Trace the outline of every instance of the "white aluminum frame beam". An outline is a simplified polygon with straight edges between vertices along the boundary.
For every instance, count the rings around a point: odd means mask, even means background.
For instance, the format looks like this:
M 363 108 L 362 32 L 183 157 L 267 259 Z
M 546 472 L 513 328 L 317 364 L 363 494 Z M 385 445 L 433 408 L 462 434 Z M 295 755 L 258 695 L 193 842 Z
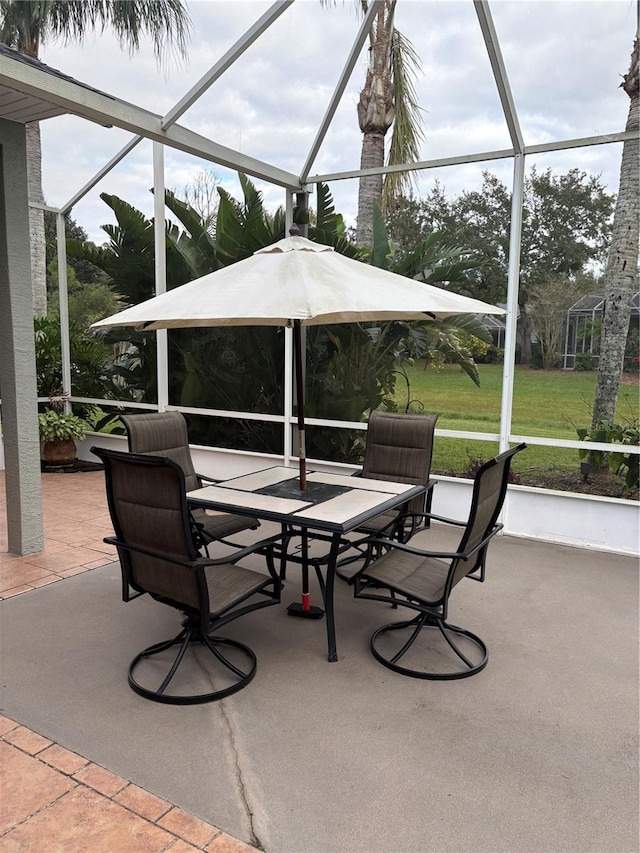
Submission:
M 211 68 L 183 97 L 164 117 L 161 122 L 161 126 L 164 131 L 173 125 L 200 97 L 271 25 L 278 18 L 291 6 L 294 0 L 277 0 Z
M 366 14 L 339 79 L 338 83 L 301 172 L 301 181 L 304 183 L 313 164 L 335 114 L 341 98 L 347 85 L 359 56 L 364 43 L 370 32 L 380 4 L 381 0 L 373 0 Z
M 0 56 L 0 82 L 21 92 L 45 99 L 73 114 L 107 127 L 115 126 L 146 138 L 238 172 L 244 173 L 279 186 L 297 190 L 302 188 L 296 175 L 216 143 L 205 137 L 179 125 L 162 130 L 162 117 L 131 104 L 54 75 L 4 56 Z
M 524 141 L 510 87 L 499 43 L 487 0 L 474 0 L 474 4 L 498 91 L 515 154 L 524 154 Z
M 88 182 L 71 198 L 59 209 L 64 213 L 70 212 L 74 205 L 79 201 L 104 177 L 117 165 L 143 140 L 144 136 L 138 135 L 132 138 L 119 152 L 94 175 L 92 179 Z
M 415 162 L 408 164 L 390 165 L 331 173 L 315 174 L 306 178 L 306 184 L 352 179 L 372 175 L 412 171 L 424 171 L 436 168 L 502 159 L 509 159 L 515 157 L 515 151 L 509 148 Z M 546 153 L 580 147 L 587 147 L 627 141 L 640 138 L 639 131 L 623 131 L 604 135 L 577 138 L 533 145 L 524 147 L 523 154 L 527 156 L 539 153 Z
M 509 448 L 509 440 L 512 419 L 518 306 L 520 267 L 520 256 L 524 195 L 525 173 L 525 155 L 519 154 L 514 158 L 509 249 L 506 328 L 503 365 L 502 396 L 500 415 L 500 452 Z

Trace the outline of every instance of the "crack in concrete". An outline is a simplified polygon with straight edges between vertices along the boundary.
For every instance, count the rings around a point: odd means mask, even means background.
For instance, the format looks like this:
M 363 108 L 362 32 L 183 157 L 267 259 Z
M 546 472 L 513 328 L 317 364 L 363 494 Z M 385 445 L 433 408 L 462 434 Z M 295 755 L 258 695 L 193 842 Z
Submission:
M 222 716 L 228 728 L 230 745 L 233 752 L 236 774 L 236 781 L 241 800 L 243 804 L 249 825 L 251 840 L 251 844 L 259 850 L 265 850 L 256 831 L 254 820 L 254 814 L 250 805 L 247 788 L 244 782 L 239 753 L 236 743 L 235 734 L 231 721 L 226 709 L 224 699 L 220 704 Z
M 227 727 L 229 735 L 229 743 L 234 757 L 235 775 L 236 784 L 248 823 L 249 827 L 251 845 L 259 850 L 265 850 L 257 833 L 254 821 L 254 814 L 249 803 L 249 799 L 242 771 L 239 751 L 236 745 L 235 733 L 226 706 L 225 700 L 214 703 L 219 709 L 222 717 Z M 206 654 L 202 657 L 197 653 L 203 649 L 198 650 L 194 649 L 194 658 L 202 673 L 210 683 L 212 690 L 216 689 L 215 681 L 212 674 L 205 664 L 210 661 Z

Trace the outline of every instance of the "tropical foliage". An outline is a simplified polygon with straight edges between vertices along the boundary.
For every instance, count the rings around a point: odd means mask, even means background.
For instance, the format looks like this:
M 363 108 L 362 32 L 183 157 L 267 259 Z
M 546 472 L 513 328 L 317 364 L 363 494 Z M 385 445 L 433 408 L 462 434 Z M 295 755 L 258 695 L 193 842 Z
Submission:
M 69 327 L 72 385 L 76 396 L 99 398 L 113 395 L 112 358 L 109 349 L 92 335 L 71 321 Z M 61 335 L 59 319 L 54 316 L 34 318 L 37 389 L 38 397 L 48 396 L 52 390 L 63 386 L 61 351 Z
M 378 327 L 370 323 L 308 328 L 306 332 L 306 410 L 308 416 L 361 422 L 373 408 L 392 404 L 399 362 L 429 353 L 460 364 L 477 383 L 478 377 L 465 334 L 487 335 L 475 319 L 464 317 L 453 323 L 388 323 Z M 277 415 L 283 411 L 284 333 L 282 329 L 258 326 L 242 328 L 208 328 L 169 331 L 169 402 L 179 406 Z M 261 194 L 247 177 L 240 176 L 242 198 L 238 201 L 222 188 L 214 228 L 186 202 L 167 191 L 165 201 L 175 220 L 166 225 L 167 287 L 171 288 L 242 259 L 284 236 L 285 216 L 283 208 L 272 214 L 265 210 Z M 308 220 L 309 236 L 351 256 L 432 283 L 464 280 L 465 272 L 476 267 L 479 261 L 461 250 L 447 247 L 441 234 L 431 236 L 408 257 L 396 258 L 378 210 L 375 247 L 370 253 L 348 241 L 342 216 L 336 212 L 328 187 L 319 186 L 316 209 L 311 215 L 298 211 L 295 217 L 301 226 Z M 153 222 L 122 200 L 104 193 L 102 197 L 114 213 L 118 224 L 104 227 L 110 243 L 100 248 L 74 240 L 68 242 L 69 257 L 83 258 L 103 270 L 122 305 L 136 304 L 153 295 Z M 116 349 L 114 373 L 122 385 L 120 399 L 153 399 L 156 386 L 156 358 L 155 335 L 124 328 L 104 332 L 101 339 Z M 281 427 L 259 420 L 241 421 L 190 415 L 190 436 L 197 443 L 275 452 L 281 451 Z M 347 461 L 359 456 L 357 436 L 341 430 L 309 430 L 308 449 L 310 455 Z
M 83 439 L 90 428 L 89 424 L 81 418 L 71 413 L 60 412 L 53 409 L 49 409 L 38 415 L 39 433 L 41 439 L 46 442 L 58 442 Z

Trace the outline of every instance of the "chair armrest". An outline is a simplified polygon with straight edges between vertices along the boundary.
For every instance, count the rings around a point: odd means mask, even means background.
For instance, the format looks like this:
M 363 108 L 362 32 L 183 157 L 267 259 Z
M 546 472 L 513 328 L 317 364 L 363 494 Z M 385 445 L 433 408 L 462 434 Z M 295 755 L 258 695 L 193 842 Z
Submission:
M 282 539 L 289 538 L 287 534 L 280 533 L 240 549 L 233 553 L 217 558 L 200 557 L 193 561 L 183 560 L 153 549 L 130 545 L 122 542 L 114 536 L 104 538 L 104 542 L 124 549 L 149 556 L 178 565 L 194 569 L 207 566 L 233 564 L 243 557 L 258 552 L 266 552 Z
M 492 529 L 474 548 L 464 552 L 454 552 L 434 551 L 426 550 L 390 539 L 374 537 L 366 541 L 372 545 L 380 544 L 384 546 L 387 552 L 396 549 L 400 550 L 420 556 L 429 557 L 458 558 L 466 561 L 480 550 L 487 545 L 490 540 L 503 528 L 503 524 L 498 523 Z
M 289 539 L 291 534 L 283 533 L 279 533 L 253 544 L 240 549 L 230 554 L 217 558 L 201 557 L 192 565 L 197 566 L 210 566 L 230 564 L 235 564 L 237 561 L 250 554 L 259 553 L 265 553 L 273 548 L 279 542 L 285 539 Z
M 466 526 L 467 522 L 453 519 L 435 514 L 430 512 L 414 513 L 407 512 L 403 514 L 407 518 L 411 517 L 416 519 L 424 519 L 435 520 L 457 526 L 464 527 Z
M 103 539 L 105 543 L 114 545 L 126 551 L 138 553 L 156 558 L 160 560 L 189 568 L 194 568 L 199 565 L 199 561 L 182 560 L 176 557 L 173 557 L 165 552 L 161 552 L 154 549 L 135 546 L 122 542 L 116 536 L 110 536 Z
M 222 481 L 220 479 L 216 479 L 199 473 L 195 473 L 201 487 L 211 484 L 216 484 Z

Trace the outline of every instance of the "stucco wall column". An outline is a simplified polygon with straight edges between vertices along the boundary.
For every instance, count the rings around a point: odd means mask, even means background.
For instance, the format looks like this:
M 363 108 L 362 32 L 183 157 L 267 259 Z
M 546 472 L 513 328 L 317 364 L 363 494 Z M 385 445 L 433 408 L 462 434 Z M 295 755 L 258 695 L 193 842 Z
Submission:
M 11 553 L 22 555 L 40 552 L 43 548 L 40 448 L 37 420 L 37 395 L 33 319 L 25 133 L 24 125 L 0 119 L 0 394 L 2 401 L 2 427 L 4 444 L 8 537 L 8 548 Z

